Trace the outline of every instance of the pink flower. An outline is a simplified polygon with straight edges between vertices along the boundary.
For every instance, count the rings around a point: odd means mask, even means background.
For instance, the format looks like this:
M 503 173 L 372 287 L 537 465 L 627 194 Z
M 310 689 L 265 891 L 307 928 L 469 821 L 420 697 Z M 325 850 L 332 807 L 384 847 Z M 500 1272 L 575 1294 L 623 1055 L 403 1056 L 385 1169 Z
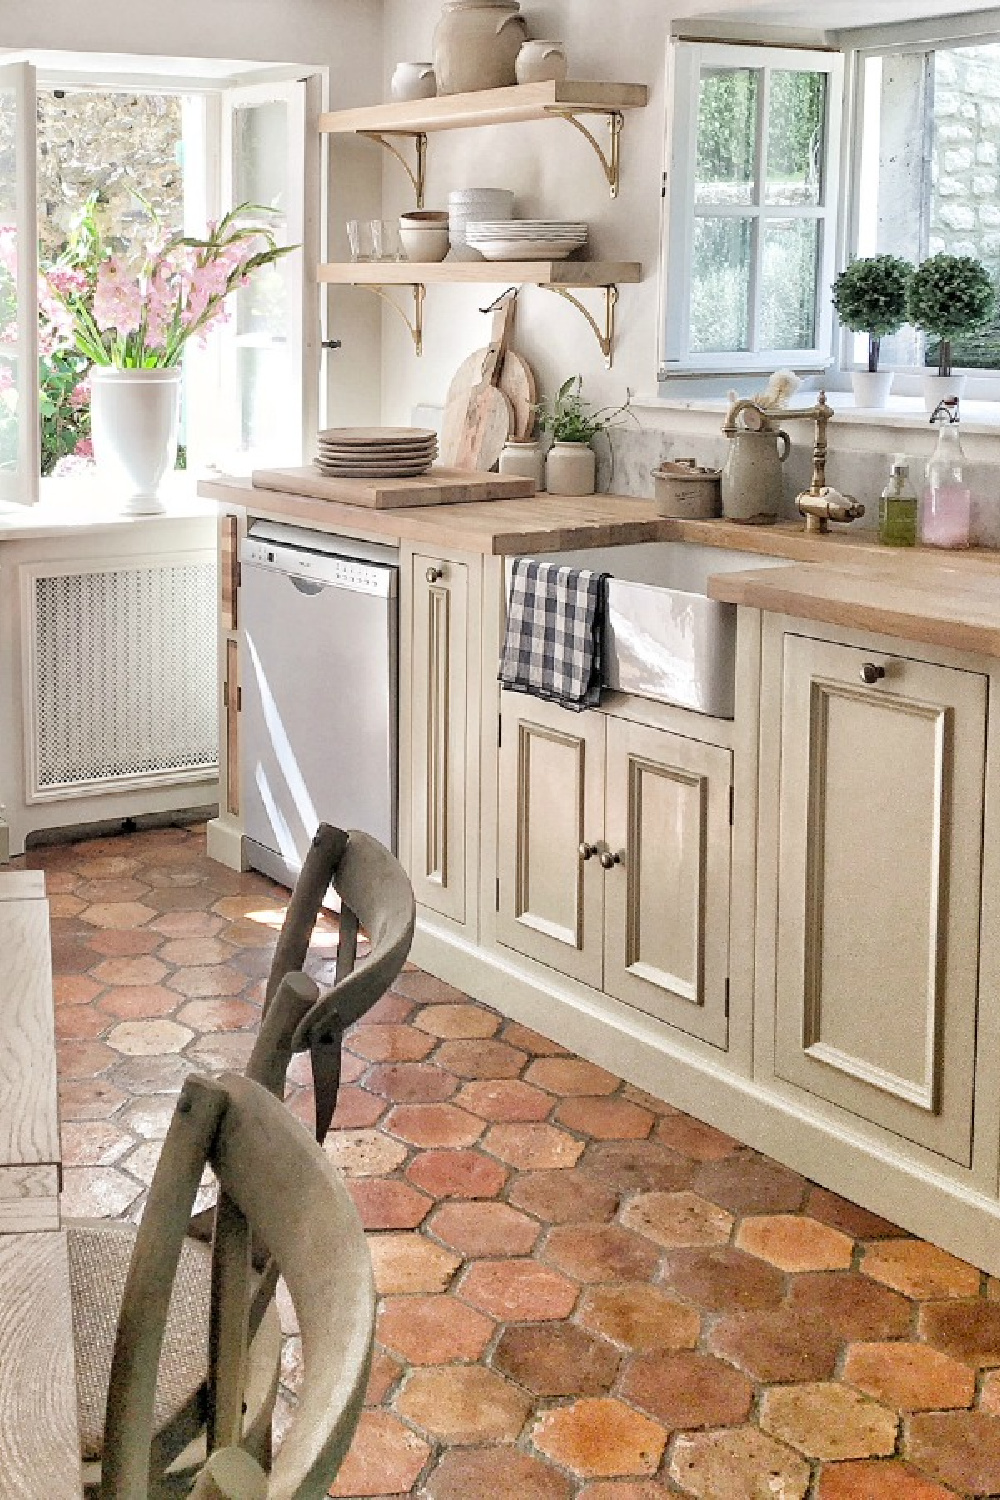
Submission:
M 77 457 L 90 459 L 94 457 L 92 440 L 88 437 L 82 437 L 77 442 L 72 453 Z
M 91 395 L 89 387 L 85 382 L 80 382 L 73 389 L 69 397 L 69 405 L 75 409 L 80 409 L 90 404 Z
M 132 277 L 112 259 L 101 264 L 98 271 L 94 297 L 94 319 L 101 330 L 115 330 L 120 335 L 124 336 L 139 329 L 142 316 L 142 291 L 136 278 Z

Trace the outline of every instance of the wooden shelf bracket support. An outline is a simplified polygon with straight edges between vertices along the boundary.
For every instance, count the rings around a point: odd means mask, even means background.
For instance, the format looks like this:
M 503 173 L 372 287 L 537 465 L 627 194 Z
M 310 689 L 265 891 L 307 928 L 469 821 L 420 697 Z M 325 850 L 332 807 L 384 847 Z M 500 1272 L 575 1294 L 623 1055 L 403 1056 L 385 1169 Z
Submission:
M 366 282 L 356 282 L 355 285 L 373 293 L 384 301 L 401 318 L 412 338 L 416 354 L 419 358 L 423 352 L 423 318 L 426 289 L 422 283 L 407 283 L 413 295 L 414 311 L 412 323 L 404 310 L 389 293 L 385 286 Z
M 565 287 L 549 283 L 543 283 L 542 288 L 558 295 L 571 304 L 585 319 L 591 328 L 600 346 L 607 368 L 612 368 L 615 333 L 615 314 L 619 293 L 617 285 L 612 284 L 603 288 L 605 299 L 604 325 L 603 330 L 593 315 L 573 293 Z
M 393 155 L 400 163 L 406 172 L 414 189 L 416 200 L 416 207 L 421 210 L 424 206 L 426 181 L 427 137 L 426 132 L 392 132 L 414 140 L 416 155 L 416 165 L 414 169 L 391 139 L 385 134 L 375 131 L 360 131 L 360 135 L 379 144 Z
M 579 117 L 581 113 L 594 113 L 594 110 L 580 110 L 559 106 L 546 106 L 545 114 L 558 118 L 564 119 L 581 133 L 591 146 L 601 163 L 604 174 L 609 186 L 612 199 L 617 198 L 620 184 L 621 138 L 624 125 L 624 114 L 619 110 L 605 111 L 610 137 L 609 149 L 607 154 L 597 138 Z

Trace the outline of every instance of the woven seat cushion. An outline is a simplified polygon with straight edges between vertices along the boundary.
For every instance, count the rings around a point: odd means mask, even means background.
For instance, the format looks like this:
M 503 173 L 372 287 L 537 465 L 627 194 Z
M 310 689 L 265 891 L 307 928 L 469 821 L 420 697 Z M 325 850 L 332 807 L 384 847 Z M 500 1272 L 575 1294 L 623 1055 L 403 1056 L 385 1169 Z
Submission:
M 103 1449 L 103 1436 L 109 1379 L 120 1308 L 136 1232 L 133 1226 L 116 1223 L 68 1226 L 68 1240 L 81 1448 L 84 1461 L 100 1460 Z M 184 1242 L 172 1295 L 157 1382 L 154 1430 L 162 1430 L 204 1382 L 207 1371 L 211 1246 L 189 1238 Z

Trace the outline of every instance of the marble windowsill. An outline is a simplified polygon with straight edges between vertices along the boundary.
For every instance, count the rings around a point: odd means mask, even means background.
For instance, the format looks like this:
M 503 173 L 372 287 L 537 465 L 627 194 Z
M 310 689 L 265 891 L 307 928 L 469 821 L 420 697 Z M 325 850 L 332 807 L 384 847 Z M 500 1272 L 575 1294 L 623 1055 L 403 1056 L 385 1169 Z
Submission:
M 838 428 L 850 426 L 886 428 L 906 431 L 921 430 L 930 424 L 921 396 L 890 396 L 886 409 L 860 408 L 856 406 L 851 391 L 827 391 L 827 399 L 836 414 Z M 631 407 L 636 410 L 725 416 L 730 404 L 727 397 L 695 396 L 690 397 L 649 395 L 632 397 Z M 964 398 L 961 408 L 962 433 L 1000 437 L 1000 402 Z M 789 409 L 811 405 L 817 392 L 799 390 Z

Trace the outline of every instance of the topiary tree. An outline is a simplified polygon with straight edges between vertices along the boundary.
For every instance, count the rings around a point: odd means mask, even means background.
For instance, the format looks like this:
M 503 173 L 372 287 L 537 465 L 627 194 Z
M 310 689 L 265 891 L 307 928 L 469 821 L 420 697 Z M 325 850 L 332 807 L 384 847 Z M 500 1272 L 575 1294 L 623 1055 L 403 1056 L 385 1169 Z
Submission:
M 907 291 L 914 272 L 911 263 L 892 255 L 884 254 L 856 259 L 836 277 L 832 289 L 832 299 L 842 324 L 852 331 L 867 333 L 869 340 L 869 372 L 877 372 L 881 338 L 897 332 L 907 318 Z
M 940 253 L 922 262 L 912 276 L 907 296 L 907 316 L 914 325 L 940 337 L 938 368 L 940 376 L 952 374 L 951 339 L 982 326 L 993 313 L 996 303 L 996 289 L 986 268 L 977 258 Z

